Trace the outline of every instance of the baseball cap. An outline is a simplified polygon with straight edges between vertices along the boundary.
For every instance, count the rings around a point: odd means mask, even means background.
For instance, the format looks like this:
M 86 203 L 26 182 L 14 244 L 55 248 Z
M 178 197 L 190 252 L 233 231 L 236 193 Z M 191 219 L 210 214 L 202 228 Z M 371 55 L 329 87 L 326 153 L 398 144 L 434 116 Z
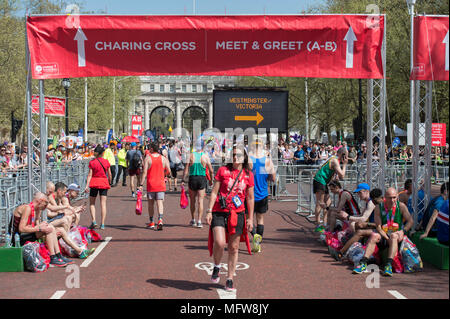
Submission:
M 370 186 L 366 183 L 360 183 L 357 187 L 357 189 L 353 192 L 356 193 L 357 193 L 361 191 L 362 190 L 370 190 Z
M 72 183 L 72 185 L 71 183 L 68 187 L 69 192 L 70 190 L 77 191 L 79 192 L 80 190 L 80 186 L 74 183 Z
M 131 145 L 131 147 L 135 147 L 137 144 L 134 142 L 132 142 Z

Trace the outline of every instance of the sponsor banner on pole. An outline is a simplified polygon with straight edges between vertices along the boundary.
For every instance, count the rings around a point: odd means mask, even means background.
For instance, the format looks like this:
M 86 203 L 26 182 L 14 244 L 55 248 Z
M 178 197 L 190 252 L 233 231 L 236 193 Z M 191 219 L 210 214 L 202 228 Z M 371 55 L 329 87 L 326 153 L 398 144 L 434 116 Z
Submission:
M 65 112 L 66 102 L 64 98 L 50 97 L 46 97 L 44 98 L 45 110 L 45 115 L 50 116 L 65 116 Z M 33 114 L 39 114 L 39 96 L 37 95 L 33 95 L 32 98 L 32 110 Z
M 66 15 L 52 16 L 27 16 L 27 32 L 31 58 L 33 79 L 45 79 L 71 77 L 162 75 L 280 76 L 293 77 L 347 78 L 383 78 L 382 43 L 384 32 L 384 15 L 340 15 L 206 16 L 116 16 L 82 15 L 75 19 Z
M 414 18 L 414 65 L 410 79 L 415 80 L 442 81 L 449 81 L 449 16 L 418 16 Z

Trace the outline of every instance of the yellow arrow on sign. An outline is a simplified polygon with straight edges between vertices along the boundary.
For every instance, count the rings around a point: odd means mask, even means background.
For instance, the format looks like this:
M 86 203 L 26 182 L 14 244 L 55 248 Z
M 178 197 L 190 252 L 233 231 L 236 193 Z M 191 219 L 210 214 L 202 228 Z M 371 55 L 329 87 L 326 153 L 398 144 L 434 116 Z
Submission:
M 258 112 L 257 112 L 256 116 L 235 116 L 235 121 L 256 121 L 256 125 L 259 125 L 264 119 L 262 115 Z

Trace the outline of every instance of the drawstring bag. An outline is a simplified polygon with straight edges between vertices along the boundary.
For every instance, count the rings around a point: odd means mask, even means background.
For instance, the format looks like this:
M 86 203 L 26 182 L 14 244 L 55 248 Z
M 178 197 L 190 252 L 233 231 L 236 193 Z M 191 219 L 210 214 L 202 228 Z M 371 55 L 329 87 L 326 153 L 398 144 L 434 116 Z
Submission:
M 29 242 L 23 246 L 23 258 L 25 269 L 31 272 L 43 272 L 47 270 L 48 266 L 45 261 L 43 257 L 41 257 L 40 252 L 40 246 L 39 242 Z
M 415 244 L 411 242 L 411 240 L 405 235 L 400 247 L 400 253 L 402 258 L 402 263 L 407 273 L 408 272 L 412 272 L 419 271 L 423 269 L 423 264 L 418 250 Z
M 180 203 L 180 207 L 183 209 L 187 208 L 189 204 L 189 202 L 184 186 L 181 186 L 181 192 Z
M 138 190 L 137 193 L 136 210 L 135 208 L 136 215 L 142 215 L 142 191 Z

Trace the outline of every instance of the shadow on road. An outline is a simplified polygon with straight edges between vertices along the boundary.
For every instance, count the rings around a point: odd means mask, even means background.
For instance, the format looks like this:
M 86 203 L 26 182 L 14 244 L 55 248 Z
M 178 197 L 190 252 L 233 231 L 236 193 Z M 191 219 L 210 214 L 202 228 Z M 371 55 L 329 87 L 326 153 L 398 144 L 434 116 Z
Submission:
M 181 290 L 188 291 L 203 290 L 210 291 L 214 289 L 219 289 L 224 287 L 218 284 L 204 283 L 195 282 L 183 280 L 160 279 L 150 279 L 146 281 L 146 282 L 157 286 L 161 288 L 173 288 Z

